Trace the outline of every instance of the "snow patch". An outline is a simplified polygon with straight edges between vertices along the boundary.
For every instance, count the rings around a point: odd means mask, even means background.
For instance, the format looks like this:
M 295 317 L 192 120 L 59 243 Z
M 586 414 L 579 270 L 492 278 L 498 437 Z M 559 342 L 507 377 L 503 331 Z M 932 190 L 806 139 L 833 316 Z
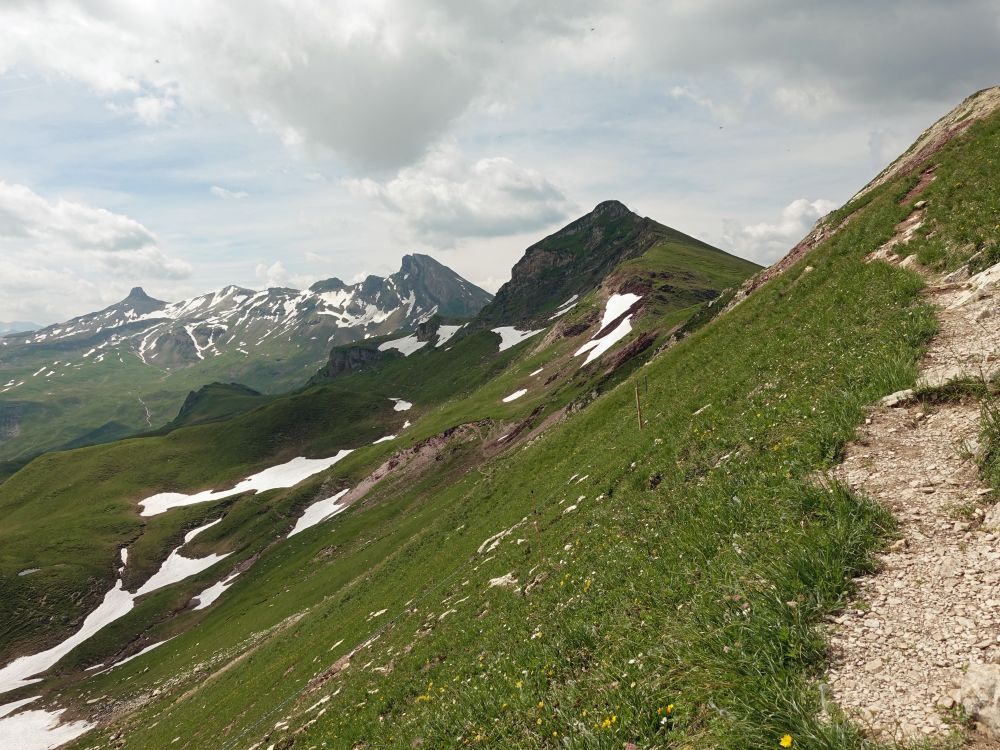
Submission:
M 437 334 L 438 336 L 436 346 L 440 347 L 452 338 L 465 324 L 460 325 L 440 325 Z
M 503 403 L 508 403 L 520 398 L 527 393 L 527 389 L 520 389 L 502 399 Z
M 217 500 L 252 491 L 258 493 L 274 489 L 291 487 L 319 472 L 327 469 L 351 453 L 352 449 L 343 449 L 334 456 L 322 459 L 312 459 L 297 457 L 285 463 L 265 469 L 243 480 L 230 489 L 224 490 L 206 490 L 195 494 L 171 493 L 159 493 L 140 502 L 142 516 L 150 516 L 157 515 L 173 508 Z
M 60 719 L 65 710 L 52 711 L 37 709 L 13 714 L 0 719 L 0 739 L 4 739 L 12 743 L 5 746 L 22 750 L 48 750 L 59 747 L 87 732 L 94 726 L 85 721 L 62 723 Z M 18 704 L 9 704 L 0 708 L 2 711 Z M 16 703 L 22 704 L 38 699 L 31 698 Z
M 404 356 L 408 356 L 427 345 L 428 341 L 418 341 L 416 334 L 403 338 L 385 342 L 379 345 L 378 349 L 385 352 L 389 349 L 395 349 L 401 352 Z
M 393 440 L 398 436 L 395 435 L 388 435 L 373 441 L 372 445 Z
M 574 294 L 555 311 L 555 313 L 548 318 L 550 321 L 558 318 L 564 315 L 576 306 L 579 295 Z
M 413 404 L 400 398 L 390 398 L 391 401 L 395 402 L 394 411 L 407 411 L 411 408 Z
M 298 520 L 295 526 L 287 536 L 290 537 L 324 521 L 343 511 L 348 506 L 342 505 L 338 501 L 349 491 L 349 487 L 328 498 L 319 501 L 309 506 Z
M 163 645 L 173 639 L 166 639 L 166 640 L 155 643 L 148 646 L 136 653 L 119 661 L 108 669 L 114 669 L 142 656 L 151 651 Z
M 579 348 L 573 355 L 577 356 L 589 352 L 587 357 L 581 366 L 585 366 L 597 359 L 631 332 L 631 315 L 627 315 L 614 329 L 601 337 L 592 339 Z M 611 296 L 608 300 L 598 333 L 604 330 L 608 325 L 628 311 L 642 297 L 630 293 L 622 295 L 616 294 Z
M 205 609 L 216 601 L 235 581 L 239 574 L 232 575 L 226 579 L 218 582 L 203 591 L 195 597 L 200 602 L 192 608 L 195 610 Z
M 540 329 L 532 331 L 521 331 L 512 326 L 508 326 L 491 329 L 491 331 L 501 336 L 501 341 L 498 352 L 502 352 L 542 332 L 545 329 Z

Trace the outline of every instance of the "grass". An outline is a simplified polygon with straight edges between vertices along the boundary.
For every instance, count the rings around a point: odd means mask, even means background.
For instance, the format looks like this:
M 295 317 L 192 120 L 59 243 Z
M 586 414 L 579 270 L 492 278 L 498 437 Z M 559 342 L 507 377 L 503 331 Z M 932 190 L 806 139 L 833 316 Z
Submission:
M 398 447 L 455 424 L 477 420 L 482 432 L 455 441 L 429 471 L 379 485 L 364 503 L 283 543 L 269 544 L 266 531 L 324 487 L 348 486 L 388 452 L 353 455 L 324 477 L 259 501 L 236 500 L 206 543 L 262 552 L 255 566 L 207 611 L 179 610 L 213 574 L 158 593 L 161 598 L 117 623 L 115 632 L 70 655 L 64 666 L 90 663 L 142 632 L 151 639 L 181 633 L 152 655 L 81 682 L 71 672 L 58 684 L 66 701 L 135 701 L 136 710 L 73 745 L 93 748 L 117 733 L 124 748 L 404 748 L 419 747 L 566 748 L 774 748 L 789 734 L 796 748 L 875 748 L 833 707 L 827 718 L 821 684 L 826 658 L 821 622 L 851 597 L 853 576 L 873 569 L 875 552 L 893 535 L 892 519 L 881 506 L 814 478 L 837 463 L 869 403 L 915 383 L 919 357 L 936 324 L 915 273 L 862 259 L 887 240 L 910 209 L 900 204 L 913 179 L 895 179 L 834 214 L 832 223 L 853 212 L 852 221 L 810 253 L 808 275 L 793 267 L 731 311 L 696 328 L 623 381 L 574 366 L 572 339 L 541 348 L 531 341 L 505 353 L 502 366 L 475 357 L 476 337 L 447 354 L 477 371 L 456 373 L 420 353 L 379 373 L 391 387 L 438 398 Z M 534 412 L 567 403 L 587 404 L 534 441 L 486 459 L 489 436 Z M 996 117 L 939 152 L 936 189 L 950 195 L 947 181 L 964 179 L 948 165 L 996 159 Z M 940 233 L 961 240 L 989 202 L 976 193 L 937 215 Z M 528 383 L 538 366 L 561 374 L 549 389 L 503 405 L 499 398 Z M 636 321 L 652 330 L 709 317 L 696 305 Z M 996 482 L 996 414 L 987 419 L 986 469 Z M 161 549 L 197 520 L 193 514 L 159 530 Z M 636 425 L 633 384 L 641 380 L 646 424 Z M 455 396 L 429 376 L 435 372 L 466 389 Z M 956 248 L 937 258 L 945 268 L 966 260 Z M 357 375 L 338 382 L 345 390 L 376 381 Z M 967 190 L 992 192 L 995 186 L 974 179 Z M 517 580 L 516 590 L 490 583 L 506 575 Z
M 124 697 L 161 686 L 167 694 L 128 719 L 124 747 L 166 747 L 179 735 L 189 747 L 246 747 L 258 741 L 283 747 L 423 747 L 574 748 L 668 747 L 715 748 L 775 747 L 786 732 L 800 748 L 866 748 L 867 742 L 843 719 L 821 720 L 819 679 L 826 656 L 817 622 L 846 601 L 854 574 L 872 569 L 872 555 L 893 528 L 882 508 L 837 488 L 818 488 L 810 477 L 835 463 L 869 402 L 912 383 L 922 345 L 934 328 L 933 314 L 919 302 L 920 279 L 898 268 L 861 262 L 866 252 L 887 239 L 904 211 L 891 185 L 874 195 L 864 213 L 809 258 L 812 274 L 780 278 L 723 317 L 685 337 L 642 370 L 647 428 L 636 426 L 631 382 L 622 383 L 530 445 L 469 471 L 446 461 L 437 474 L 387 489 L 372 502 L 275 548 L 190 631 L 111 678 L 95 678 L 75 689 L 84 700 L 111 690 Z M 210 680 L 191 674 L 178 678 L 176 665 L 206 662 L 301 612 L 305 616 L 257 644 L 251 656 Z M 341 657 L 365 643 L 348 668 L 313 691 L 308 684 Z M 519 592 L 488 584 L 506 573 L 518 579 Z M 486 539 L 509 529 L 495 550 L 477 551 Z M 535 363 L 529 355 L 501 377 L 512 378 Z M 289 730 L 270 729 L 287 717 Z
M 582 370 L 572 356 L 580 341 L 565 338 L 532 357 L 524 357 L 535 341 L 497 354 L 497 334 L 478 330 L 439 350 L 430 348 L 382 362 L 377 370 L 342 376 L 285 397 L 263 397 L 241 386 L 212 384 L 191 395 L 178 420 L 161 430 L 117 444 L 43 456 L 0 486 L 0 658 L 57 642 L 94 606 L 113 583 L 118 549 L 128 544 L 131 558 L 126 585 L 142 584 L 186 531 L 226 509 L 230 517 L 241 517 L 245 508 L 259 508 L 262 515 L 244 517 L 245 528 L 226 522 L 226 540 L 205 551 L 236 551 L 242 560 L 267 548 L 269 523 L 272 538 L 322 485 L 307 484 L 309 497 L 282 512 L 274 512 L 286 493 L 241 498 L 207 509 L 199 509 L 148 519 L 137 518 L 134 501 L 159 491 L 190 491 L 227 485 L 263 467 L 300 455 L 330 455 L 342 448 L 357 448 L 387 434 L 396 434 L 405 418 L 422 416 L 417 425 L 391 445 L 372 446 L 344 463 L 343 483 L 357 482 L 394 450 L 446 431 L 454 425 L 482 420 L 509 425 L 534 413 L 536 422 L 561 407 L 612 386 L 643 361 L 641 357 L 607 375 L 596 365 Z M 642 278 L 651 291 L 646 313 L 636 324 L 638 332 L 671 327 L 688 319 L 699 307 L 683 294 L 662 294 L 663 281 L 654 278 L 648 267 L 620 270 L 621 280 Z M 533 394 L 513 405 L 500 400 L 524 384 L 528 374 L 541 364 L 562 370 L 560 379 L 544 388 L 529 382 Z M 415 412 L 393 413 L 388 397 L 403 397 L 418 405 Z M 580 301 L 579 316 L 593 315 L 594 295 Z M 732 269 L 717 272 L 714 277 L 728 282 L 740 280 Z M 43 569 L 25 578 L 15 575 L 27 567 Z
M 1000 141 L 1000 119 L 992 117 L 972 124 L 964 137 L 952 142 L 933 157 L 927 166 L 936 165 L 936 177 L 915 200 L 926 200 L 928 204 L 924 225 L 907 247 L 907 251 L 915 253 L 922 264 L 937 269 L 952 269 L 969 261 L 970 271 L 975 272 L 995 263 L 1000 257 L 997 242 L 1000 237 L 1000 187 L 995 178 L 1000 162 L 997 145 Z M 914 175 L 907 180 L 910 185 L 915 184 L 920 175 Z
M 981 439 L 982 449 L 980 464 L 984 479 L 989 486 L 993 488 L 995 493 L 1000 491 L 1000 404 L 995 397 L 982 401 L 981 429 L 982 433 Z

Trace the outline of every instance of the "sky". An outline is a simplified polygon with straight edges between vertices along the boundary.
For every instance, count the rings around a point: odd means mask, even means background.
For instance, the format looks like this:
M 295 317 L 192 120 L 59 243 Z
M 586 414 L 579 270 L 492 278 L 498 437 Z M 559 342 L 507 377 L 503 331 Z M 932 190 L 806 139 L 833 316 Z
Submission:
M 90 0 L 0 0 L 0 319 L 52 323 L 114 303 L 136 286 L 171 302 L 228 285 L 297 287 L 334 275 L 349 282 L 398 270 L 402 254 L 426 252 L 491 292 L 498 289 L 526 247 L 607 199 L 764 265 L 779 259 L 821 215 L 846 201 L 933 122 L 971 92 L 1000 83 L 1000 5 L 993 0 L 443 0 Z

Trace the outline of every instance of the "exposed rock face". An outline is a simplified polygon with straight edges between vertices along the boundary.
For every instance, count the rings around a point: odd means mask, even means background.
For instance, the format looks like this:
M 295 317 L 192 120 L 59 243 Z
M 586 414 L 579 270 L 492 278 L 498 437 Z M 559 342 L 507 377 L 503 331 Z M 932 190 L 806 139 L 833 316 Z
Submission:
M 328 378 L 335 377 L 344 373 L 358 372 L 369 368 L 376 363 L 385 359 L 387 355 L 377 349 L 360 346 L 335 347 L 331 352 L 329 362 L 321 372 L 321 376 Z

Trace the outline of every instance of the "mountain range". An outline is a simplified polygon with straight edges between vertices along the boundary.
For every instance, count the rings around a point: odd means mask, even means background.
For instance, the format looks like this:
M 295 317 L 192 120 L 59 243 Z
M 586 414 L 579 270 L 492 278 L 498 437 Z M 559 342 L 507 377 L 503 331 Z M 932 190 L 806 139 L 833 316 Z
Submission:
M 0 460 L 22 458 L 44 450 L 119 437 L 166 422 L 178 409 L 189 390 L 214 380 L 237 381 L 271 394 L 304 381 L 327 356 L 330 346 L 383 336 L 402 330 L 410 330 L 432 319 L 463 321 L 473 316 L 493 297 L 425 254 L 404 255 L 400 270 L 387 278 L 372 276 L 352 286 L 334 278 L 318 282 L 305 291 L 277 287 L 258 291 L 233 286 L 176 303 L 160 302 L 136 287 L 125 299 L 104 309 L 26 333 L 10 334 L 0 338 Z

